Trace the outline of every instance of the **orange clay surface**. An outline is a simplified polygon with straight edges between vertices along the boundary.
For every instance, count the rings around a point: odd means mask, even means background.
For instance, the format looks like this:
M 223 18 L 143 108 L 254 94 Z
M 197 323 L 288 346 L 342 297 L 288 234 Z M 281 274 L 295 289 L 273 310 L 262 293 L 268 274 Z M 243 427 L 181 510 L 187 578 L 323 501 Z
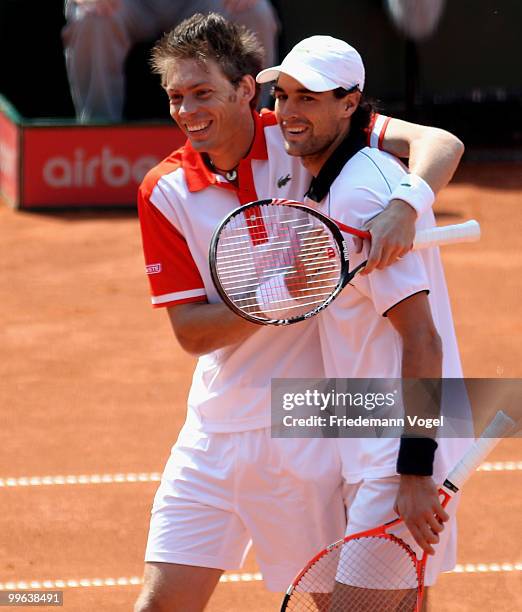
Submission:
M 6 486 L 5 479 L 43 476 L 160 473 L 184 418 L 186 397 L 194 362 L 177 345 L 164 312 L 150 309 L 137 220 L 133 212 L 82 212 L 32 213 L 12 211 L 3 202 L 0 206 L 2 269 L 0 289 L 0 398 L 1 408 L 0 449 L 0 586 L 23 581 L 140 578 L 151 502 L 157 485 L 156 481 L 26 486 L 19 479 Z M 482 242 L 444 248 L 443 255 L 465 371 L 467 377 L 522 378 L 522 166 L 514 164 L 490 165 L 464 164 L 452 185 L 441 194 L 436 205 L 439 225 L 476 217 L 483 226 Z M 431 611 L 514 611 L 522 609 L 522 545 L 520 518 L 522 514 L 522 470 L 496 472 L 478 472 L 468 485 L 461 504 L 459 564 L 483 564 L 487 571 L 445 574 L 431 593 Z M 88 581 L 85 585 L 64 587 L 64 610 L 78 612 L 131 610 L 140 585 L 94 586 Z M 211 612 L 276 611 L 280 595 L 268 593 L 260 582 L 245 574 L 242 582 L 221 582 L 207 609 Z M 522 462 L 521 438 L 503 441 L 490 460 Z M 251 553 L 241 573 L 256 573 L 255 557 Z M 494 563 L 519 564 L 510 571 L 490 571 Z

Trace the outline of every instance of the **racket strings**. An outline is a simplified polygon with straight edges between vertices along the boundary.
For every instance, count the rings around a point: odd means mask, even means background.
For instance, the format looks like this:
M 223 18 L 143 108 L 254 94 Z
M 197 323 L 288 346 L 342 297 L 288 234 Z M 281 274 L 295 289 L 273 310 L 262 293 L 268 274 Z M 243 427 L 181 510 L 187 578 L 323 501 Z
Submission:
M 248 314 L 267 319 L 297 318 L 322 305 L 338 287 L 342 273 L 341 258 L 337 242 L 328 229 L 317 221 L 314 216 L 288 206 L 269 206 L 260 206 L 262 213 L 246 218 L 243 211 L 231 218 L 221 232 L 216 252 L 215 268 L 219 281 L 227 296 L 237 307 Z
M 355 538 L 331 549 L 311 566 L 294 587 L 288 600 L 286 610 L 290 611 L 339 612 L 412 612 L 416 610 L 418 586 L 416 563 L 414 553 L 393 536 L 384 535 L 371 537 Z

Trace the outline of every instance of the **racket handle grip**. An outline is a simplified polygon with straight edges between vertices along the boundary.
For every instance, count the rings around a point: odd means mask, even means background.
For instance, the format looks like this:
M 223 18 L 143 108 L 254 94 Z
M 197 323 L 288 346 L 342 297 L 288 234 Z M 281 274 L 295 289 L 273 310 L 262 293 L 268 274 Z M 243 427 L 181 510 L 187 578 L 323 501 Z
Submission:
M 481 232 L 479 223 L 475 220 L 471 220 L 463 223 L 439 227 L 435 227 L 428 229 L 419 231 L 415 238 L 413 249 L 420 249 L 447 244 L 451 244 L 463 242 L 471 242 L 479 240 Z
M 447 479 L 456 489 L 460 489 L 487 456 L 500 441 L 503 436 L 512 429 L 514 425 L 514 421 L 502 411 L 499 411 L 484 431 L 481 436 L 465 454 L 455 467 L 450 472 Z

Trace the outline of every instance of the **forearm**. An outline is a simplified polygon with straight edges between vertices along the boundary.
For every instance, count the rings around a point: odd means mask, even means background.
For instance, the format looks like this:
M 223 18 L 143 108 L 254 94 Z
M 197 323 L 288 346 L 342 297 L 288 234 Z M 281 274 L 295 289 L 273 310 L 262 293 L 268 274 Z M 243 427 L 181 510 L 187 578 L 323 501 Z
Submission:
M 409 166 L 410 172 L 419 176 L 424 179 L 435 193 L 447 185 L 453 176 L 463 154 L 464 150 L 464 145 L 456 136 L 444 130 L 415 124 L 395 119 L 391 119 L 386 130 L 382 144 L 383 149 L 398 157 L 409 158 Z
M 403 352 L 401 373 L 402 378 L 413 379 L 440 379 L 442 375 L 442 346 L 440 337 L 436 332 L 431 331 L 421 332 L 413 337 L 403 338 Z
M 429 554 L 434 554 L 433 544 L 437 544 L 442 526 L 441 521 L 445 521 L 449 518 L 440 504 L 436 484 L 432 477 L 434 460 L 437 444 L 435 440 L 437 428 L 427 429 L 411 421 L 411 417 L 425 417 L 432 418 L 440 413 L 442 359 L 441 340 L 437 337 L 423 339 L 411 346 L 405 348 L 403 362 L 403 376 L 404 380 L 403 397 L 405 408 L 405 428 L 401 439 L 397 463 L 397 470 L 400 475 L 400 482 L 396 502 L 397 511 L 403 518 L 418 544 Z
M 419 435 L 423 437 L 435 437 L 436 429 L 427 430 L 424 426 L 419 426 L 418 421 L 413 417 L 436 418 L 440 413 L 440 408 L 442 365 L 442 347 L 439 335 L 421 333 L 417 338 L 403 343 L 402 377 L 404 381 L 403 388 L 403 398 L 406 418 L 404 434 L 409 435 Z
M 426 429 L 425 423 L 432 421 L 440 416 L 442 362 L 442 350 L 440 338 L 431 334 L 421 337 L 416 341 L 406 342 L 403 348 L 403 365 L 402 369 L 403 385 L 403 399 L 405 423 L 400 445 L 397 467 L 397 471 L 402 475 L 430 476 L 433 472 L 434 457 L 437 446 L 435 441 L 437 430 L 435 426 Z
M 403 384 L 404 427 L 398 462 L 398 472 L 402 474 L 411 474 L 428 475 L 432 473 L 433 460 L 436 444 L 431 440 L 425 440 L 429 437 L 436 438 L 436 428 L 428 429 L 419 423 L 419 417 L 436 418 L 440 413 L 441 382 L 443 353 L 441 340 L 433 322 L 428 297 L 425 292 L 419 292 L 402 301 L 388 312 L 388 318 L 401 337 L 402 345 L 402 363 L 401 373 Z
M 440 415 L 442 363 L 443 353 L 441 340 L 434 325 L 427 295 L 422 291 L 403 301 L 388 313 L 391 322 L 400 335 L 402 342 L 402 355 L 403 398 L 405 417 L 405 424 L 397 461 L 397 471 L 401 476 L 395 506 L 396 510 L 403 518 L 418 544 L 429 554 L 434 554 L 433 544 L 438 542 L 438 534 L 443 528 L 441 522 L 449 518 L 441 505 L 435 483 L 432 478 L 435 452 L 437 445 L 435 441 L 436 429 L 421 427 L 418 422 L 412 421 L 412 417 Z
M 240 343 L 258 330 L 259 326 L 243 319 L 234 313 L 224 304 L 192 303 L 169 308 L 168 313 L 175 335 L 182 348 L 192 355 L 199 356 L 224 347 Z
M 409 168 L 411 173 L 418 175 L 426 181 L 436 194 L 447 185 L 453 177 L 464 151 L 464 144 L 457 138 L 448 132 L 433 129 L 433 135 L 426 139 L 418 139 L 413 141 L 410 148 Z

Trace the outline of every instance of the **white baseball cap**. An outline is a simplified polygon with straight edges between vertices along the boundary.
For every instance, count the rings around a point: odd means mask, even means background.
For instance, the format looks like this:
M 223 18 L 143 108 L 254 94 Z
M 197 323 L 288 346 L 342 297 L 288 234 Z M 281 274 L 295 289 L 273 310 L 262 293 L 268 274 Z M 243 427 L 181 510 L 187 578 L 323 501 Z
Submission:
M 280 65 L 265 69 L 258 74 L 255 80 L 259 83 L 264 83 L 276 80 L 282 72 L 292 77 L 304 85 L 309 91 L 320 92 L 327 91 L 342 87 L 348 90 L 356 86 L 362 91 L 364 86 L 365 76 L 365 71 L 362 59 L 358 51 L 344 41 L 328 36 L 317 35 L 305 39 L 294 46 Z

